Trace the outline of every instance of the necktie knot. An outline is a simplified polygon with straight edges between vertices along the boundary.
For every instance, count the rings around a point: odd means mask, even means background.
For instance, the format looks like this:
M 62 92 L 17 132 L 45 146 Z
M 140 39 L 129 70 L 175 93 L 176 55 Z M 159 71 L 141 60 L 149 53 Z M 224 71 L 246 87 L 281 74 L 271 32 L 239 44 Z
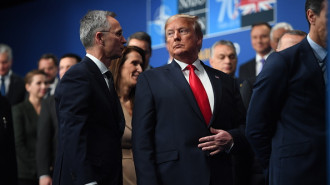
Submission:
M 104 76 L 105 74 L 108 79 L 112 79 L 112 75 L 110 71 L 108 71 L 104 73 Z
M 262 57 L 260 61 L 263 66 L 265 63 L 265 59 L 263 58 Z
M 194 65 L 190 64 L 185 68 L 191 71 L 193 70 L 193 72 L 196 68 Z

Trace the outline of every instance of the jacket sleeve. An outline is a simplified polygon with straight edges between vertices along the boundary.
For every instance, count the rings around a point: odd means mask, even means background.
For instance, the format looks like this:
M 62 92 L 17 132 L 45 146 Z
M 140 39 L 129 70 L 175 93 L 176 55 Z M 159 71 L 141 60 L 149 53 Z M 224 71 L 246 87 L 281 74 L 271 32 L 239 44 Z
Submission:
M 287 82 L 289 70 L 285 60 L 279 53 L 275 52 L 269 56 L 265 65 L 262 71 L 258 76 L 256 81 L 254 85 L 253 92 L 250 104 L 248 109 L 246 134 L 249 141 L 256 154 L 256 156 L 259 160 L 262 166 L 266 169 L 268 168 L 271 151 L 271 141 L 274 134 L 276 128 L 276 124 L 279 119 L 280 113 L 280 109 L 284 101 L 287 90 Z

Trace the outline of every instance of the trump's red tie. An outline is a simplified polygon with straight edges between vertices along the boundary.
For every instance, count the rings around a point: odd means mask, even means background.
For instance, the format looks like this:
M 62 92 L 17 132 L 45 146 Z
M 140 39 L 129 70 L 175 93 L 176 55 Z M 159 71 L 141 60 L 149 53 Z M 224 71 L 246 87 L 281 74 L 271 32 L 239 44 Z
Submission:
M 186 69 L 189 69 L 189 80 L 190 86 L 197 102 L 205 120 L 206 124 L 208 125 L 211 119 L 212 115 L 210 105 L 207 94 L 202 83 L 201 82 L 199 78 L 194 71 L 196 67 L 195 66 L 190 64 L 190 65 L 187 66 Z

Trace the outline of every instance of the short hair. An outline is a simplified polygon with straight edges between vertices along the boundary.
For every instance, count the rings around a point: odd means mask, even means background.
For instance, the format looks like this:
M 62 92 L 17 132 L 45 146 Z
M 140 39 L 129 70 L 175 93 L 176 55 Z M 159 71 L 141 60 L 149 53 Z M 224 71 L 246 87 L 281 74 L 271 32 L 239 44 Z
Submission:
M 167 20 L 165 24 L 165 31 L 169 23 L 178 18 L 182 18 L 186 20 L 187 22 L 191 23 L 197 36 L 202 39 L 203 39 L 203 34 L 200 23 L 198 21 L 198 16 L 194 16 L 185 14 L 177 14 L 172 16 L 168 19 Z M 166 39 L 167 41 L 167 36 L 165 32 L 165 41 Z M 200 50 L 202 46 L 202 44 L 199 49 Z
M 9 61 L 10 60 L 12 60 L 12 51 L 11 47 L 5 44 L 1 43 L 0 46 L 0 54 L 7 53 Z
M 42 75 L 47 76 L 45 72 L 42 70 L 33 70 L 29 72 L 28 72 L 25 76 L 24 80 L 25 84 L 31 84 L 32 80 L 32 78 L 36 75 Z
M 237 56 L 236 49 L 234 45 L 231 41 L 227 40 L 221 40 L 216 42 L 212 45 L 210 53 L 211 58 L 213 58 L 214 50 L 215 47 L 219 45 L 225 45 L 233 49 L 234 53 L 237 59 Z
M 306 19 L 309 25 L 310 27 L 310 25 L 307 15 L 307 11 L 310 9 L 317 15 L 319 16 L 321 11 L 323 7 L 323 4 L 324 0 L 306 0 L 305 5 L 305 13 Z
M 269 23 L 265 22 L 260 22 L 252 24 L 251 28 L 251 32 L 252 30 L 255 26 L 259 26 L 264 25 L 269 28 L 270 31 L 272 27 L 271 27 Z
M 68 54 L 64 54 L 61 58 L 61 59 L 69 57 L 69 58 L 73 58 L 77 60 L 77 64 L 78 63 L 81 61 L 81 57 L 76 54 L 72 53 L 66 53 Z
M 85 49 L 92 47 L 94 43 L 94 34 L 99 31 L 106 31 L 110 29 L 112 27 L 107 19 L 107 17 L 115 17 L 115 13 L 107 11 L 97 10 L 92 10 L 87 13 L 80 21 L 80 39 Z
M 129 36 L 127 42 L 129 45 L 130 40 L 133 39 L 141 40 L 147 42 L 149 45 L 149 49 L 151 53 L 152 51 L 152 47 L 151 49 L 152 43 L 151 38 L 149 34 L 145 32 L 139 31 L 141 32 L 136 32 Z
M 142 71 L 144 71 L 145 62 L 145 51 L 142 49 L 136 46 L 126 46 L 122 52 L 122 56 L 119 58 L 112 60 L 110 65 L 109 68 L 113 75 L 114 83 L 115 88 L 117 92 L 118 92 L 120 85 L 120 77 L 122 69 L 123 64 L 126 62 L 128 54 L 134 51 L 139 53 L 142 58 L 142 62 L 143 61 L 141 65 Z M 134 102 L 135 87 L 131 89 L 131 90 L 129 93 L 129 101 L 130 99 L 132 106 Z
M 296 35 L 305 37 L 306 35 L 307 37 L 307 33 L 303 31 L 299 30 L 288 30 L 290 31 L 286 31 L 284 34 Z
M 54 54 L 50 53 L 45 53 L 47 54 L 43 54 L 40 58 L 38 62 L 38 66 L 39 66 L 41 59 L 52 59 L 53 62 L 55 66 L 58 66 L 58 60 L 56 56 Z
M 270 39 L 273 40 L 273 33 L 275 30 L 283 28 L 285 30 L 293 30 L 293 27 L 291 26 L 292 25 L 286 22 L 280 22 L 276 24 L 271 28 L 270 35 Z

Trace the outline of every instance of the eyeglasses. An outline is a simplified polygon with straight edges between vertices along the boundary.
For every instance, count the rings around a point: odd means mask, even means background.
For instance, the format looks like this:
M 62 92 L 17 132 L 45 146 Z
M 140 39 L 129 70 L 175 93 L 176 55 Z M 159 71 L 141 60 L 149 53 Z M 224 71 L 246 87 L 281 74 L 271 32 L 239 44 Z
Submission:
M 116 32 L 106 31 L 99 31 L 102 32 L 108 32 L 114 34 L 116 37 L 121 38 L 123 35 L 123 31 L 121 30 Z

